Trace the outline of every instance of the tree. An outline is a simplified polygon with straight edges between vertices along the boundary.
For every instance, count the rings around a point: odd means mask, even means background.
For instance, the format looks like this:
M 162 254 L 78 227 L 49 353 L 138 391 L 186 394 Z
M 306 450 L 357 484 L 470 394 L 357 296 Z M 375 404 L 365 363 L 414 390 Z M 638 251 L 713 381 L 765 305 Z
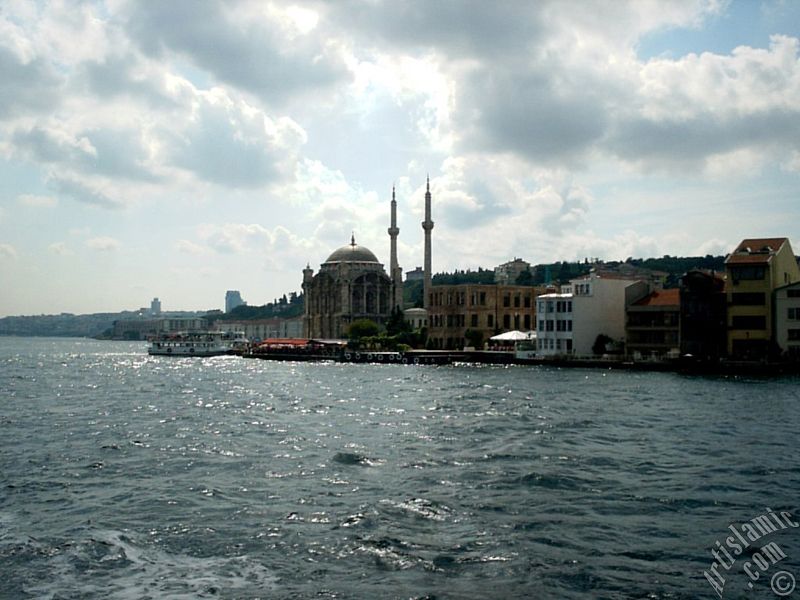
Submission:
M 380 333 L 380 328 L 378 324 L 370 319 L 360 319 L 352 322 L 348 329 L 348 338 L 352 340 L 357 340 L 364 337 L 369 337 L 376 336 Z
M 396 307 L 392 309 L 389 319 L 386 324 L 386 329 L 387 335 L 392 336 L 411 331 L 411 325 L 406 321 L 402 312 L 399 308 Z
M 477 349 L 481 349 L 483 346 L 483 333 L 479 330 L 467 329 L 465 332 L 465 337 L 467 340 L 469 345 Z
M 608 343 L 612 342 L 612 339 L 608 336 L 601 333 L 597 337 L 592 347 L 592 352 L 596 355 L 601 355 L 606 353 L 606 347 Z
M 534 285 L 534 278 L 532 273 L 530 269 L 526 269 L 519 274 L 516 280 L 516 285 L 530 286 Z

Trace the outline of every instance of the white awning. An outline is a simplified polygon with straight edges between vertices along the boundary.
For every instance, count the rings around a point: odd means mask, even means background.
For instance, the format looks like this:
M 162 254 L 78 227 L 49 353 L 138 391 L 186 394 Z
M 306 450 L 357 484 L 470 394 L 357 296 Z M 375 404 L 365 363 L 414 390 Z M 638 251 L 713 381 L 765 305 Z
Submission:
M 513 330 L 496 335 L 490 338 L 491 341 L 518 341 L 534 339 L 536 338 L 536 331 L 523 332 L 518 330 Z

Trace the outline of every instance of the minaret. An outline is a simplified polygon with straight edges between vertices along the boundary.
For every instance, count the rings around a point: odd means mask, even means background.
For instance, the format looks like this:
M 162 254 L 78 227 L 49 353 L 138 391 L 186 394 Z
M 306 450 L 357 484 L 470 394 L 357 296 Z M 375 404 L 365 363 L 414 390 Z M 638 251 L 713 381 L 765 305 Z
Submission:
M 395 195 L 395 188 L 394 185 L 392 190 L 391 211 L 391 217 L 390 228 L 387 230 L 390 237 L 390 276 L 392 281 L 393 291 L 393 304 L 392 308 L 398 308 L 402 311 L 403 303 L 402 270 L 398 265 L 397 248 L 397 237 L 399 233 L 399 229 L 397 226 L 397 207 Z
M 425 199 L 425 221 L 422 222 L 422 227 L 425 233 L 424 262 L 423 304 L 424 308 L 429 309 L 430 295 L 432 283 L 431 264 L 431 232 L 435 224 L 431 219 L 431 198 L 429 177 L 428 175 Z

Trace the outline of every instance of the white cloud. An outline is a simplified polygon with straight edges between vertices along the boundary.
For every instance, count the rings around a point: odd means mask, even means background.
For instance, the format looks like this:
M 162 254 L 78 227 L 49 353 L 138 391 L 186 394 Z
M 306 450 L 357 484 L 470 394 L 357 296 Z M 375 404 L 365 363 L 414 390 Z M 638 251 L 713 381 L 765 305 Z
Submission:
M 17 197 L 18 204 L 19 203 L 26 206 L 33 207 L 50 208 L 54 207 L 58 204 L 58 200 L 51 196 L 47 196 L 27 194 L 23 194 Z
M 176 249 L 180 252 L 187 254 L 198 256 L 206 253 L 206 248 L 188 240 L 180 239 L 175 244 Z
M 104 252 L 109 252 L 118 250 L 122 244 L 119 241 L 111 237 L 105 236 L 92 238 L 85 241 L 86 246 L 91 249 Z
M 48 245 L 48 250 L 53 253 L 62 256 L 68 256 L 73 254 L 69 247 L 63 242 L 56 242 Z
M 17 258 L 17 252 L 15 248 L 10 244 L 0 243 L 0 258 L 5 258 L 13 260 Z

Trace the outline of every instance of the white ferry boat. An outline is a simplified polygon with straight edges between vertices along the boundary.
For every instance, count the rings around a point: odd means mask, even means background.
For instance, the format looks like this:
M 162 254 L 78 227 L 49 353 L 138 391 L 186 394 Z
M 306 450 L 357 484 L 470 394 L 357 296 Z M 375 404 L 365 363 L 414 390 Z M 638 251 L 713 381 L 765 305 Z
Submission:
M 186 332 L 163 334 L 151 339 L 147 354 L 153 355 L 176 356 L 200 356 L 204 357 L 230 354 L 242 351 L 247 347 L 248 342 L 243 333 L 208 331 L 200 332 Z

